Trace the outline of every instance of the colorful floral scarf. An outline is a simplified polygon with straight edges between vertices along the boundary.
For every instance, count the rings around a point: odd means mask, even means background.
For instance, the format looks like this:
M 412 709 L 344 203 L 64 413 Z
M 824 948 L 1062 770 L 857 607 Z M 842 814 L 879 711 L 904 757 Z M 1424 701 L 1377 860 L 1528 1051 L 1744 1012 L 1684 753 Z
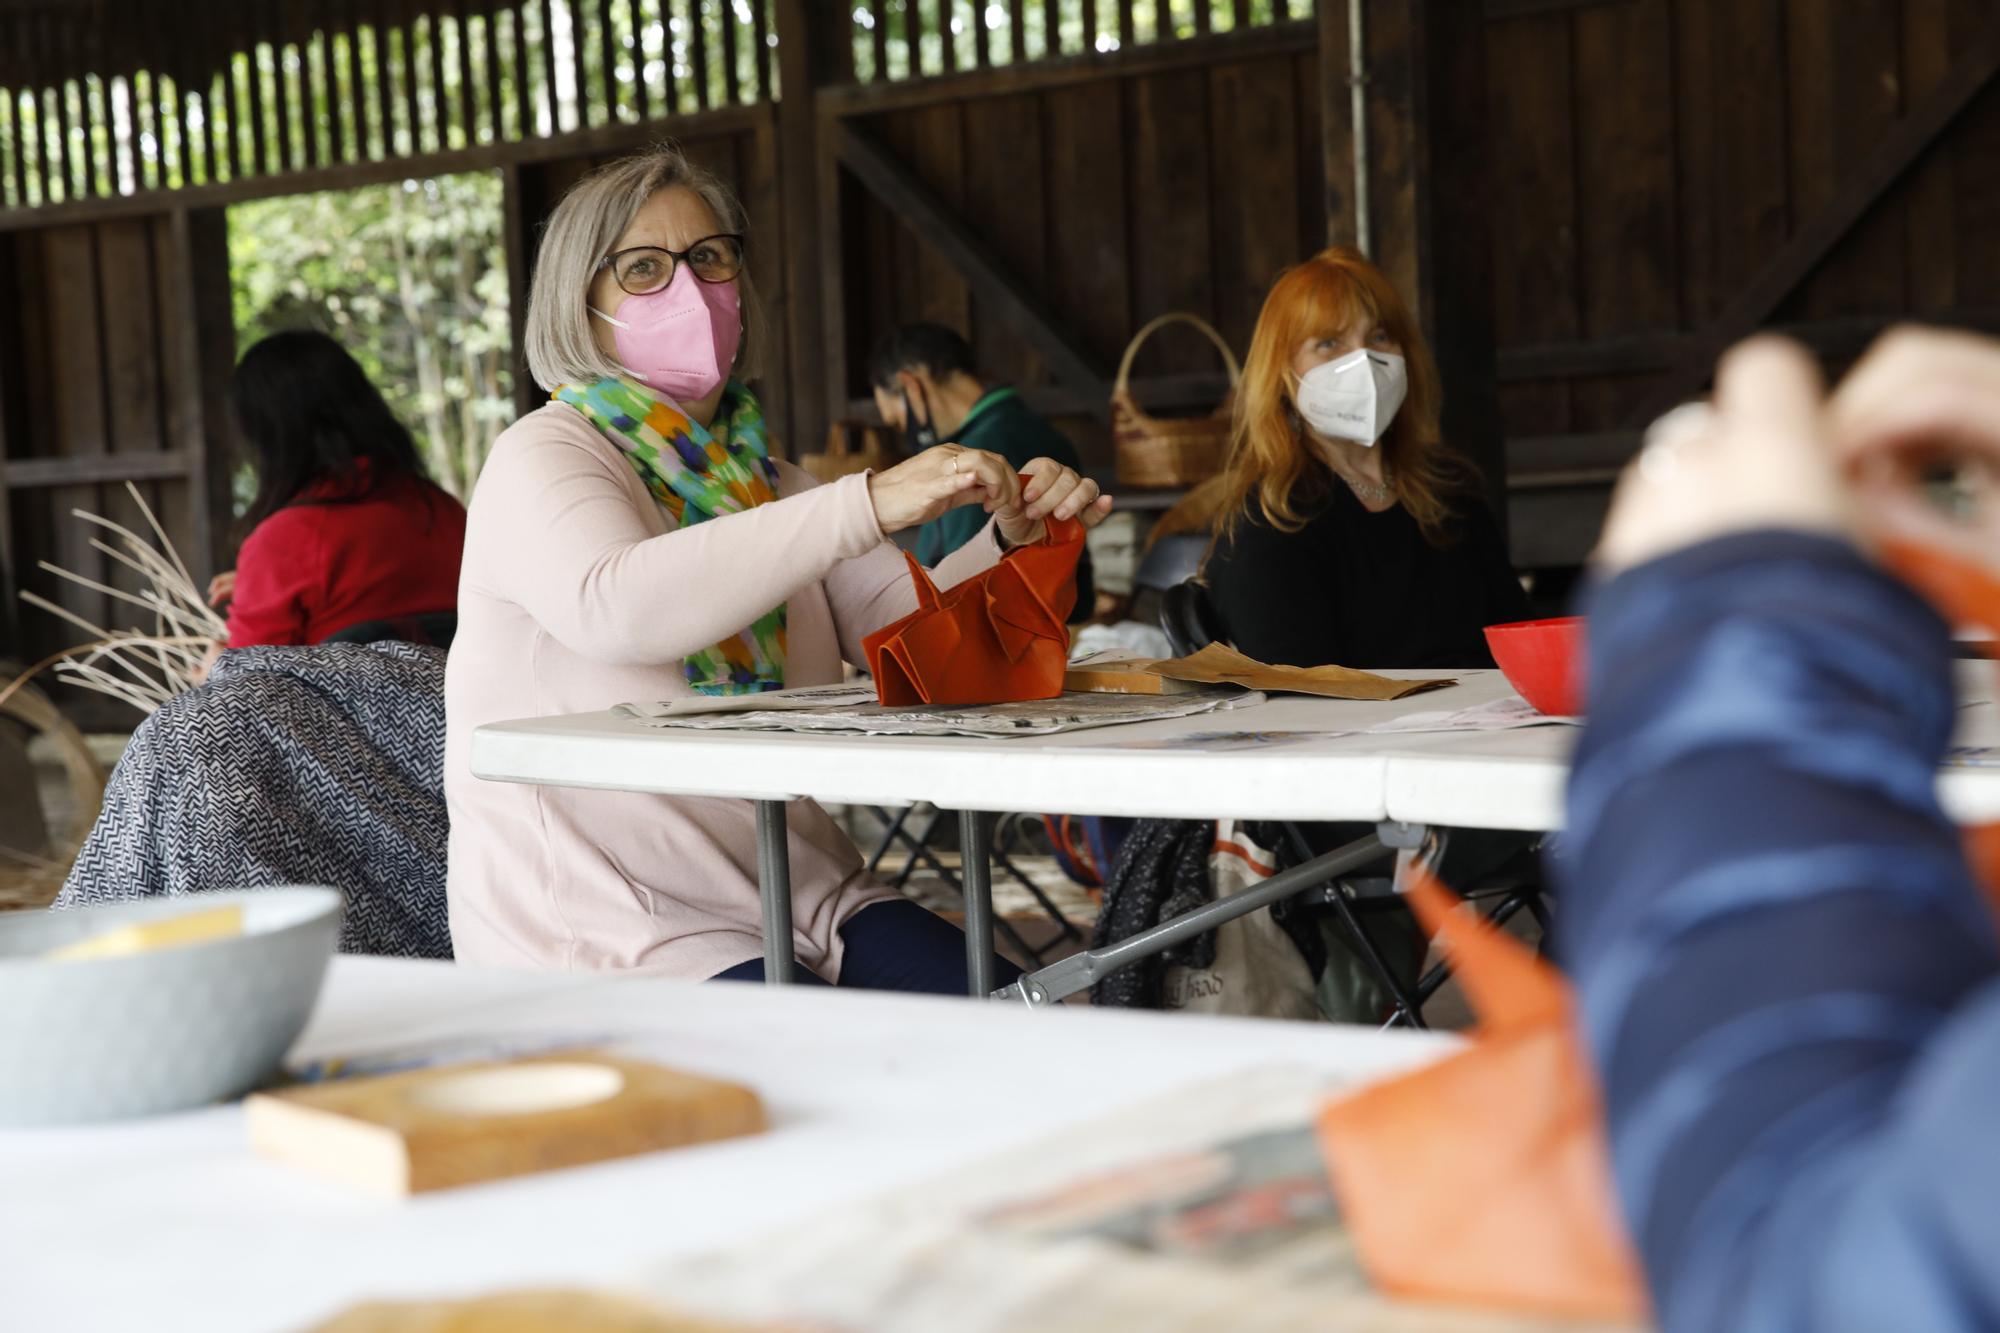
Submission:
M 641 385 L 619 376 L 590 383 L 561 385 L 551 397 L 578 410 L 625 453 L 649 491 L 682 528 L 776 500 L 778 472 L 770 456 L 762 409 L 754 395 L 739 382 L 731 381 L 723 393 L 712 428 L 706 429 Z M 691 688 L 708 696 L 748 694 L 783 688 L 787 646 L 787 607 L 781 603 L 740 633 L 684 658 L 684 673 Z

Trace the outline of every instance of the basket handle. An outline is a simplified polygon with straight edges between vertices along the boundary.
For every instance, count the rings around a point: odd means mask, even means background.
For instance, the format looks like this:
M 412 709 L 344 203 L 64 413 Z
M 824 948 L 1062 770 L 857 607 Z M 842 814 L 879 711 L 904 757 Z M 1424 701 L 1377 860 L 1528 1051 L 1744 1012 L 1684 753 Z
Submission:
M 1185 312 L 1171 312 L 1154 318 L 1138 331 L 1128 345 L 1120 362 L 1113 390 L 1121 394 L 1128 392 L 1131 366 L 1140 346 L 1157 330 L 1170 323 L 1181 322 L 1191 324 L 1206 336 L 1221 354 L 1227 367 L 1232 392 L 1240 384 L 1241 372 L 1239 364 L 1232 351 L 1215 328 L 1199 316 Z

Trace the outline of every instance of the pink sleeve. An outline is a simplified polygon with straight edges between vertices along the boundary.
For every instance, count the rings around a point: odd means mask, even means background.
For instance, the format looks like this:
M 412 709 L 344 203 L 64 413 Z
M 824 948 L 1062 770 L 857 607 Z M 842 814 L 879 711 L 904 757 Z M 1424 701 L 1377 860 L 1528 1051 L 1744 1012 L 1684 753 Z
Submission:
M 568 427 L 537 414 L 511 429 L 523 434 L 498 445 L 473 494 L 464 582 L 515 602 L 566 647 L 582 656 L 613 665 L 652 665 L 681 658 L 738 632 L 842 561 L 882 543 L 863 475 L 661 535 L 651 534 L 642 522 L 617 459 L 564 436 Z
M 263 645 L 304 645 L 309 621 L 308 600 L 323 583 L 323 548 L 317 526 L 297 507 L 279 510 L 257 526 L 245 540 L 238 555 L 236 587 L 227 614 L 229 648 Z
M 826 576 L 825 587 L 845 660 L 865 667 L 862 641 L 870 634 L 917 609 L 916 596 L 909 567 L 900 548 L 885 538 L 867 552 L 841 562 Z M 1001 554 L 990 520 L 980 532 L 941 561 L 930 573 L 939 588 L 951 587 L 995 565 Z

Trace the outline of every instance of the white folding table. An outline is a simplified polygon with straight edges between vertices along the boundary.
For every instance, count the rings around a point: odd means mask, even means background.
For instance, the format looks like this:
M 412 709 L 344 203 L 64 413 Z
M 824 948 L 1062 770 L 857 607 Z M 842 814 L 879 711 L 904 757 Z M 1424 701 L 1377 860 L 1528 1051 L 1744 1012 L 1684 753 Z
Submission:
M 883 993 L 702 985 L 642 977 L 487 971 L 442 963 L 338 956 L 296 1059 L 412 1052 L 448 1055 L 488 1044 L 590 1045 L 749 1085 L 766 1101 L 773 1127 L 753 1137 L 393 1201 L 356 1193 L 251 1155 L 240 1105 L 75 1128 L 0 1130 L 0 1329 L 97 1333 L 161 1330 L 243 1333 L 305 1328 L 362 1299 L 416 1299 L 526 1287 L 623 1287 L 662 1261 L 726 1248 L 1116 1114 L 1204 1079 L 1279 1067 L 1325 1072 L 1333 1083 L 1366 1080 L 1433 1060 L 1457 1040 L 1441 1034 L 1380 1034 L 1354 1028 L 1094 1010 L 1054 1025 L 1008 1008 Z M 1022 1096 L 1026 1082 L 1061 1094 Z
M 1189 717 L 1034 738 L 899 737 L 655 728 L 610 711 L 497 723 L 476 730 L 471 768 L 482 779 L 655 793 L 745 798 L 757 802 L 767 978 L 778 983 L 791 975 L 790 898 L 783 811 L 790 799 L 900 807 L 922 801 L 960 811 L 971 990 L 991 991 L 992 920 L 986 848 L 992 815 L 1015 810 L 1202 820 L 1225 818 L 1374 824 L 1380 830 L 1188 918 L 1156 928 L 1134 946 L 1144 954 L 1364 865 L 1390 846 L 1413 846 L 1428 826 L 1542 832 L 1560 829 L 1568 755 L 1579 733 L 1570 725 L 1486 732 L 1368 734 L 1367 729 L 1411 713 L 1463 709 L 1513 695 L 1497 670 L 1457 671 L 1455 686 L 1379 703 L 1291 696 Z M 2000 818 L 2000 768 L 1949 769 L 1940 788 L 1949 810 L 1965 823 Z M 1088 969 L 1113 970 L 1132 954 L 1121 945 L 1037 971 L 1007 993 L 1034 1005 L 1060 1000 Z M 2000 746 L 1990 665 L 1963 663 L 1961 741 Z M 1255 732 L 1267 739 L 1240 748 L 1201 743 L 1204 735 Z M 1060 968 L 1061 986 L 1037 981 Z

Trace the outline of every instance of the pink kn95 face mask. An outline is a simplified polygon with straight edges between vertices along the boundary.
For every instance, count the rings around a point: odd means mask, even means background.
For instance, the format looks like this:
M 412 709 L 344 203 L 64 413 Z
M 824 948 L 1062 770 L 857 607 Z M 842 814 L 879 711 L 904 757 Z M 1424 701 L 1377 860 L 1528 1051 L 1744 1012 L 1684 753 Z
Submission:
M 667 287 L 644 295 L 626 296 L 615 317 L 591 307 L 591 312 L 615 327 L 614 341 L 620 362 L 636 378 L 679 405 L 706 398 L 726 380 L 736 360 L 742 333 L 741 301 L 736 282 L 710 283 L 700 281 L 687 263 L 681 263 Z

